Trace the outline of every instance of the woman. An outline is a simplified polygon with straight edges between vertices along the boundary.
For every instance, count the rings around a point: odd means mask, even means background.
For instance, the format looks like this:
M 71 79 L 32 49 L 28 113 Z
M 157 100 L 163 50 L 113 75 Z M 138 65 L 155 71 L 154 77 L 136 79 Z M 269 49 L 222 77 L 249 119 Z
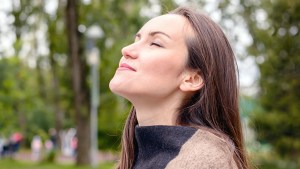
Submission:
M 188 169 L 237 168 L 248 168 L 244 147 L 238 105 L 238 92 L 235 57 L 228 41 L 220 27 L 207 17 L 190 9 L 181 7 L 168 14 L 156 17 L 147 22 L 136 34 L 135 42 L 123 48 L 119 67 L 110 83 L 111 91 L 129 100 L 134 105 L 126 122 L 122 139 L 122 150 L 121 157 L 118 167 L 120 169 L 159 169 L 163 168 L 174 169 Z

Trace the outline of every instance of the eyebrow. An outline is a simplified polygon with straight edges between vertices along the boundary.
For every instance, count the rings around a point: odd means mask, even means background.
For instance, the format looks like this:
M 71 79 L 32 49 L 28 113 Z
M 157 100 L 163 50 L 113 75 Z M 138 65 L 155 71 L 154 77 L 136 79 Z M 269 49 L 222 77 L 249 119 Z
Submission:
M 169 38 L 170 39 L 172 39 L 169 35 L 163 32 L 159 31 L 152 31 L 154 32 L 150 32 L 149 35 L 151 36 L 155 36 L 157 34 L 161 34 Z M 141 34 L 139 33 L 136 34 L 137 37 L 141 37 Z
M 163 32 L 159 31 L 152 31 L 154 32 L 150 32 L 149 35 L 153 36 L 157 34 L 161 34 L 171 39 L 172 39 L 169 35 Z

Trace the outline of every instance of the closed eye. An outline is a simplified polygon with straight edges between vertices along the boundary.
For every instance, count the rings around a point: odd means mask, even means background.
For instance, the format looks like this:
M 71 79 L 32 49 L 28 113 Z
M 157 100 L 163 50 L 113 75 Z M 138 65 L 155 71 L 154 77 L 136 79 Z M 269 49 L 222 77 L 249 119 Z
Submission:
M 164 47 L 160 44 L 155 42 L 151 42 L 150 45 L 150 46 L 154 46 L 152 45 L 159 47 Z

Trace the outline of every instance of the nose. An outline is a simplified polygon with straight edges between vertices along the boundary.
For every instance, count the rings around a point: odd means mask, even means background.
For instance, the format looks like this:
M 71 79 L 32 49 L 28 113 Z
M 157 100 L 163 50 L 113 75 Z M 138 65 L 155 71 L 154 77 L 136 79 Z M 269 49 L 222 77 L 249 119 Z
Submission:
M 121 52 L 123 56 L 127 59 L 129 58 L 136 59 L 138 55 L 138 52 L 136 48 L 136 44 L 134 43 L 131 44 L 122 48 Z

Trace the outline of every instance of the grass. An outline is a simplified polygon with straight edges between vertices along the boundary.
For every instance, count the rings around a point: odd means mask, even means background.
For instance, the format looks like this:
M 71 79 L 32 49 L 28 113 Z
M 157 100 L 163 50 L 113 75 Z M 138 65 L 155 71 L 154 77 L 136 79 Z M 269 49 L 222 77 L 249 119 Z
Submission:
M 0 159 L 0 169 L 90 169 L 92 168 L 87 166 L 83 167 L 76 166 L 72 164 L 68 164 L 48 163 L 36 163 L 23 161 L 19 161 L 11 159 Z M 299 169 L 300 167 L 300 166 L 293 166 L 289 165 L 279 167 L 279 166 L 275 164 L 276 162 L 265 161 L 261 161 L 259 165 L 257 165 L 255 166 L 259 169 Z M 112 169 L 114 168 L 114 164 L 112 163 L 106 162 L 108 163 L 103 163 L 99 165 L 97 169 Z
M 300 169 L 300 165 L 298 165 L 295 163 L 282 162 L 278 162 L 278 160 L 276 161 L 277 160 L 274 160 L 270 161 L 262 161 L 258 164 L 255 166 L 259 169 Z
M 81 167 L 72 165 L 52 163 L 35 163 L 19 161 L 8 159 L 0 159 L 0 169 L 90 169 L 92 168 L 87 166 Z M 98 169 L 113 169 L 114 164 L 110 163 L 103 163 L 98 166 Z

